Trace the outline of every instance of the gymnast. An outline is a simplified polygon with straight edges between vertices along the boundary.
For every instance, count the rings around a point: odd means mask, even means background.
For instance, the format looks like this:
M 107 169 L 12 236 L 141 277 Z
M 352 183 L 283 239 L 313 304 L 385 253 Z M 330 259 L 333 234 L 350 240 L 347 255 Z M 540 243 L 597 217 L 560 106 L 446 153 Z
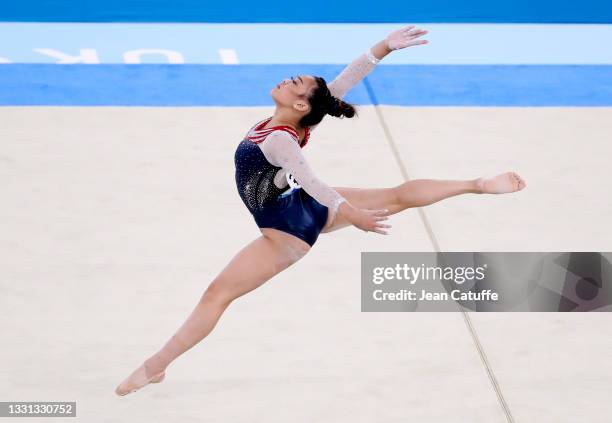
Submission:
M 392 187 L 378 188 L 331 187 L 316 176 L 302 152 L 314 130 L 326 115 L 349 119 L 356 115 L 356 107 L 342 100 L 346 93 L 372 71 L 381 60 L 391 52 L 429 43 L 421 37 L 429 32 L 410 25 L 394 31 L 355 59 L 329 85 L 322 77 L 304 74 L 286 79 L 271 89 L 270 94 L 276 106 L 273 115 L 253 125 L 238 144 L 235 153 L 235 179 L 239 195 L 262 234 L 240 250 L 211 282 L 186 320 L 161 349 L 149 357 L 116 388 L 116 395 L 126 395 L 149 384 L 163 381 L 166 369 L 176 358 L 203 340 L 213 329 L 224 311 L 236 299 L 255 289 L 302 258 L 313 246 L 321 233 L 329 233 L 348 226 L 354 226 L 364 231 L 386 235 L 391 226 L 385 223 L 389 216 L 410 208 L 426 206 L 459 194 L 504 194 L 522 190 L 527 185 L 516 172 L 505 172 L 494 177 L 460 180 L 414 179 Z

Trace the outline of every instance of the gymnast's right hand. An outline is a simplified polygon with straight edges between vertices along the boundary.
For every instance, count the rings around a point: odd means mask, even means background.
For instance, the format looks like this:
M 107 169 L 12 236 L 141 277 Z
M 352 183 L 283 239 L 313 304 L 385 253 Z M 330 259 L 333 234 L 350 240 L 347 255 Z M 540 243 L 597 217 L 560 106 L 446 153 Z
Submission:
M 383 221 L 388 219 L 389 209 L 364 209 L 356 208 L 345 202 L 341 203 L 339 211 L 346 215 L 347 220 L 353 225 L 366 232 L 370 231 L 386 235 L 389 233 L 384 228 L 391 228 L 391 225 L 380 223 Z

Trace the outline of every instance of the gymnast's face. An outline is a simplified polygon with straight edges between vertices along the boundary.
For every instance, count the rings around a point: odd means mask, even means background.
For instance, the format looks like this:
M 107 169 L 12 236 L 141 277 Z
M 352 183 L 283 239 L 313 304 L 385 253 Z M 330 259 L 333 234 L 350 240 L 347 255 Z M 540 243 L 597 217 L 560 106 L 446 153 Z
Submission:
M 308 113 L 310 109 L 310 105 L 308 99 L 313 90 L 317 85 L 316 80 L 311 75 L 298 75 L 284 80 L 273 88 L 270 92 L 270 94 L 278 107 L 284 107 L 291 108 L 297 112 L 302 113 Z

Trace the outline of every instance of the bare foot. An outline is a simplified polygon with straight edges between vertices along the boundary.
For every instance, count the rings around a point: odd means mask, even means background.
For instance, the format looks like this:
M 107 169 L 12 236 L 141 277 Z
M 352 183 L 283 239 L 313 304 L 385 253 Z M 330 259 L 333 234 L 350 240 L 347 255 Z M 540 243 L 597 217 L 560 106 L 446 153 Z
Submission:
M 159 383 L 163 381 L 165 377 L 165 372 L 161 372 L 155 375 L 149 377 L 146 373 L 145 365 L 144 364 L 139 367 L 118 386 L 114 392 L 118 395 L 123 396 L 136 391 L 150 383 Z
M 165 378 L 165 371 L 153 377 L 150 381 L 152 383 L 158 383 L 162 382 Z
M 519 191 L 526 187 L 525 181 L 515 172 L 508 172 L 489 178 L 478 178 L 476 181 L 476 185 L 480 192 L 480 193 L 497 194 L 509 193 Z

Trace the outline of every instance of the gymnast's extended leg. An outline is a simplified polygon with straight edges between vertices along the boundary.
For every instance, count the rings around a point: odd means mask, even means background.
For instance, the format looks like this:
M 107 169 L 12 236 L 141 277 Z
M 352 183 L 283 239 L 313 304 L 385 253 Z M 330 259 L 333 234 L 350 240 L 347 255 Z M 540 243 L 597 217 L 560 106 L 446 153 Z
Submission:
M 255 289 L 271 278 L 303 257 L 311 249 L 307 243 L 289 234 L 271 228 L 262 228 L 262 235 L 239 251 L 208 287 L 190 315 L 178 330 L 159 351 L 150 357 L 116 388 L 117 395 L 124 395 L 140 388 L 150 382 L 158 382 L 162 380 L 167 366 L 180 355 L 197 344 L 213 330 L 221 315 L 233 300 Z
M 523 179 L 517 174 L 513 172 L 507 172 L 491 178 L 479 178 L 471 180 L 454 180 L 418 179 L 405 182 L 400 185 L 389 188 L 361 188 L 333 187 L 354 206 L 363 209 L 389 209 L 388 215 L 392 215 L 409 208 L 426 206 L 450 197 L 466 193 L 483 194 L 502 194 L 522 190 L 526 185 Z M 330 232 L 351 225 L 344 217 L 330 215 L 322 233 Z

